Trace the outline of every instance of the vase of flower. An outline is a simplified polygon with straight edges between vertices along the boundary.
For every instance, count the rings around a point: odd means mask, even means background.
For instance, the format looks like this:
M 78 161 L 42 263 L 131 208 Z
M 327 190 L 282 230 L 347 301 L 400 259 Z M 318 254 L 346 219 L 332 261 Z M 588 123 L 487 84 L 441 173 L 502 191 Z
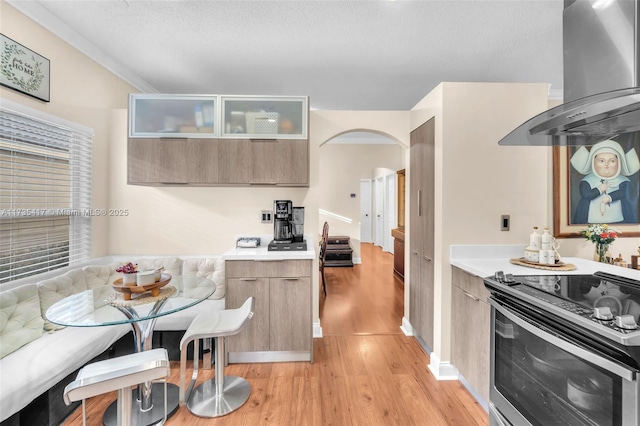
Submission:
M 596 243 L 595 245 L 595 249 L 594 260 L 604 263 L 609 263 L 608 260 L 607 254 L 609 250 L 609 244 L 601 243 Z
M 137 279 L 136 272 L 137 274 L 137 264 L 133 264 L 129 262 L 121 266 L 116 269 L 116 272 L 119 272 L 123 274 L 123 285 L 136 285 Z
M 607 254 L 610 248 L 610 244 L 614 242 L 617 237 L 621 232 L 616 229 L 610 227 L 606 224 L 597 224 L 593 225 L 589 225 L 586 230 L 581 231 L 582 235 L 588 240 L 595 244 L 594 260 L 605 263 L 610 263 Z

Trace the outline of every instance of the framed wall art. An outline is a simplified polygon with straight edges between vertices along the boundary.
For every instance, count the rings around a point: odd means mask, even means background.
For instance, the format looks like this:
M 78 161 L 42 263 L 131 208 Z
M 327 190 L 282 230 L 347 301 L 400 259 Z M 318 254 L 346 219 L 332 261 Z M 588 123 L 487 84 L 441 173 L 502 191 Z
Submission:
M 622 233 L 620 237 L 640 237 L 640 206 L 639 202 L 640 184 L 640 131 L 617 136 L 590 146 L 553 147 L 553 207 L 554 237 L 582 237 L 581 232 L 589 224 L 609 224 Z
M 46 102 L 50 102 L 50 61 L 46 58 L 27 48 L 21 44 L 0 33 L 1 50 L 0 59 L 0 85 L 10 88 Z

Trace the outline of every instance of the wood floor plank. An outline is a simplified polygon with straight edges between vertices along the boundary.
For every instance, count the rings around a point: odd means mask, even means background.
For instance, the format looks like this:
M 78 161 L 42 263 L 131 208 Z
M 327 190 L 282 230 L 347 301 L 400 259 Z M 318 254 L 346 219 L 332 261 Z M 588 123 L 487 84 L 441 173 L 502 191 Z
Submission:
M 428 369 L 429 358 L 415 339 L 404 335 L 399 328 L 404 314 L 404 284 L 392 273 L 393 257 L 370 244 L 362 244 L 363 264 L 348 268 L 326 268 L 328 296 L 321 296 L 321 321 L 324 337 L 314 339 L 314 362 L 231 364 L 225 367 L 225 375 L 234 375 L 247 378 L 252 390 L 249 400 L 238 410 L 226 416 L 214 419 L 195 417 L 183 406 L 167 421 L 167 426 L 191 425 L 196 426 L 261 426 L 265 425 L 288 426 L 310 425 L 315 426 L 386 426 L 390 425 L 443 426 L 488 426 L 488 415 L 458 381 L 437 381 Z M 106 407 L 116 399 L 116 392 L 110 393 L 87 401 L 88 426 L 99 426 Z M 74 411 L 64 422 L 63 426 L 82 426 L 82 408 Z M 177 384 L 179 379 L 179 364 L 173 360 L 169 382 Z M 214 370 L 201 370 L 198 384 L 214 377 Z
M 292 424 L 304 426 L 321 426 L 322 412 L 320 393 L 320 381 L 319 377 L 295 377 L 293 385 L 293 394 L 298 397 L 291 401 L 292 405 Z

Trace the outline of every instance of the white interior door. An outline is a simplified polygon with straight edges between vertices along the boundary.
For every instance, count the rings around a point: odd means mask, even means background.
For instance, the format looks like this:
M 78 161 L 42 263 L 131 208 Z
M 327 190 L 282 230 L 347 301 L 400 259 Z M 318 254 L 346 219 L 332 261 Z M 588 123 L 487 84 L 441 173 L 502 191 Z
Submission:
M 369 179 L 362 179 L 360 182 L 360 242 L 371 243 L 372 241 L 372 181 Z
M 394 253 L 393 239 L 391 235 L 391 230 L 396 227 L 396 174 L 389 174 L 385 176 L 385 202 L 384 213 L 385 211 L 384 220 L 384 235 L 383 239 L 384 241 L 383 250 L 392 253 Z
M 375 179 L 375 226 L 375 231 L 374 245 L 382 247 L 383 243 L 383 239 L 384 207 L 384 180 L 382 176 Z

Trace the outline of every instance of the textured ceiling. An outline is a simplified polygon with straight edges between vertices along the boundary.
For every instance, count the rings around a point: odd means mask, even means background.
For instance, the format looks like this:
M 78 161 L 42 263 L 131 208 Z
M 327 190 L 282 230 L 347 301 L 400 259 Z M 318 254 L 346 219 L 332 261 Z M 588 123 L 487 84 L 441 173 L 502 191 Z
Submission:
M 378 1 L 159 1 L 118 0 L 112 1 L 6 0 L 11 4 L 127 80 L 143 92 L 278 95 L 309 95 L 312 109 L 351 110 L 408 110 L 442 81 L 550 83 L 551 94 L 562 95 L 562 0 Z

